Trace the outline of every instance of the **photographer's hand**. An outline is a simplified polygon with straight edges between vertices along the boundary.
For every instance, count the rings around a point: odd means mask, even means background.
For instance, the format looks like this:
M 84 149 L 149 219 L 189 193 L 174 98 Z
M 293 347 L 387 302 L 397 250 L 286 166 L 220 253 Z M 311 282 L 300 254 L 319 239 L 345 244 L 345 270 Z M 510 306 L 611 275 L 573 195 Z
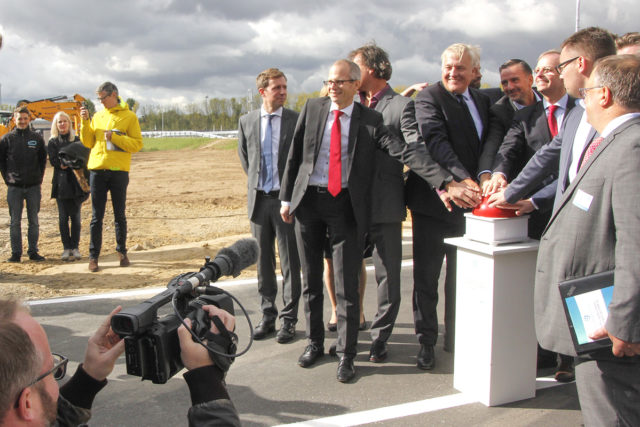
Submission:
M 122 307 L 118 306 L 111 312 L 91 338 L 89 339 L 83 365 L 84 371 L 98 381 L 103 381 L 111 373 L 118 358 L 124 351 L 124 341 L 116 334 L 111 330 L 110 325 L 111 319 L 113 315 L 121 311 Z
M 178 328 L 178 335 L 180 343 L 182 361 L 186 368 L 190 370 L 214 364 L 210 357 L 207 349 L 198 343 L 194 342 L 190 333 L 183 325 Z M 205 305 L 202 309 L 208 313 L 210 317 L 217 316 L 229 331 L 233 331 L 235 327 L 235 317 L 226 311 L 212 305 Z M 221 331 L 212 323 L 211 328 L 211 332 L 217 334 Z M 190 319 L 185 319 L 185 323 L 191 328 L 191 323 Z

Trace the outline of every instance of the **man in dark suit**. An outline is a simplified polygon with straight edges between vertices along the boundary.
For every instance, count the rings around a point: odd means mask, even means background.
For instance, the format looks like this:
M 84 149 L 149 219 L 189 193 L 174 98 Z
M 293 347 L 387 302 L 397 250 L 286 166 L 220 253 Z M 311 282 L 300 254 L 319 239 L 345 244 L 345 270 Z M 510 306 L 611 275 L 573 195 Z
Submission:
M 609 56 L 598 62 L 582 89 L 588 121 L 601 136 L 590 143 L 578 167 L 577 174 L 560 198 L 550 222 L 541 239 L 537 263 L 535 286 L 535 316 L 537 336 L 542 346 L 558 352 L 576 355 L 557 287 L 560 282 L 612 270 L 614 275 L 612 300 L 608 303 L 606 321 L 600 329 L 585 331 L 593 339 L 609 337 L 613 347 L 595 351 L 576 359 L 576 383 L 585 425 L 607 426 L 612 425 L 640 426 L 640 277 L 640 266 L 636 257 L 640 251 L 637 183 L 640 178 L 640 59 L 636 55 Z
M 442 77 L 441 81 L 422 90 L 416 98 L 416 117 L 421 135 L 434 159 L 456 179 L 468 185 L 460 198 L 453 195 L 456 207 L 445 209 L 439 201 L 439 195 L 418 179 L 412 171 L 409 176 L 406 188 L 408 206 L 412 213 L 414 277 L 413 307 L 416 333 L 421 346 L 417 359 L 417 366 L 422 369 L 431 369 L 435 366 L 434 349 L 438 334 L 438 323 L 436 309 L 438 298 L 438 281 L 443 260 L 446 254 L 447 262 L 445 289 L 445 351 L 453 351 L 454 341 L 456 248 L 445 245 L 443 238 L 464 235 L 464 209 L 476 206 L 480 200 L 479 187 L 474 181 L 483 140 L 485 140 L 489 124 L 489 99 L 474 89 L 468 87 L 474 73 L 475 56 L 479 56 L 476 48 L 462 44 L 453 44 L 442 53 Z M 447 204 L 452 192 L 440 193 L 440 198 Z
M 537 90 L 543 99 L 533 105 L 520 109 L 515 113 L 512 125 L 503 140 L 494 161 L 492 177 L 485 189 L 485 194 L 491 194 L 499 189 L 507 186 L 507 181 L 514 179 L 531 157 L 557 134 L 564 117 L 575 106 L 575 99 L 567 95 L 562 81 L 555 68 L 559 65 L 560 52 L 555 49 L 541 53 L 534 72 Z M 557 176 L 551 174 L 522 201 L 521 213 L 531 212 L 528 223 L 528 236 L 539 240 L 543 230 L 546 226 L 551 215 L 552 204 L 547 195 L 555 193 Z M 558 354 L 538 347 L 537 365 L 539 369 L 556 368 L 555 379 L 562 382 L 574 381 L 573 358 L 565 355 L 560 355 L 560 363 L 557 362 Z
M 530 158 L 544 145 L 556 136 L 565 116 L 575 106 L 575 99 L 567 94 L 556 68 L 560 61 L 560 51 L 551 50 L 542 53 L 538 60 L 535 71 L 535 80 L 538 91 L 542 97 L 541 101 L 517 111 L 511 126 L 499 148 L 492 167 L 493 173 L 490 180 L 484 190 L 487 195 L 507 186 L 508 181 L 513 180 L 524 167 Z M 552 174 L 533 190 L 534 196 L 526 199 L 527 206 L 522 206 L 521 213 L 532 212 L 529 222 L 529 236 L 538 240 L 550 217 L 552 205 L 545 195 L 549 193 L 555 194 L 556 176 Z M 543 190 L 548 184 L 549 188 Z
M 323 244 L 327 232 L 332 251 L 338 317 L 336 350 L 340 357 L 336 378 L 341 382 L 348 382 L 356 375 L 353 362 L 356 352 L 359 317 L 358 276 L 361 267 L 365 233 L 369 228 L 371 213 L 371 196 L 370 185 L 373 178 L 376 150 L 383 149 L 393 157 L 407 164 L 419 175 L 439 189 L 452 177 L 443 176 L 440 169 L 435 169 L 423 144 L 405 144 L 390 133 L 384 125 L 382 114 L 352 101 L 360 86 L 360 68 L 350 60 L 339 60 L 332 66 L 326 84 L 330 97 L 311 99 L 306 103 L 299 117 L 282 182 L 280 197 L 282 201 L 281 215 L 285 221 L 291 222 L 295 213 L 296 232 L 303 271 L 303 284 L 308 344 L 298 362 L 301 367 L 310 367 L 324 354 L 323 295 Z
M 542 203 L 550 203 L 555 207 L 562 194 L 577 173 L 577 169 L 586 147 L 597 133 L 587 122 L 582 105 L 576 105 L 566 116 L 558 133 L 550 142 L 537 151 L 514 180 L 505 189 L 490 195 L 490 205 L 517 208 L 516 214 L 524 214 L 529 205 L 523 198 L 532 193 L 549 175 L 556 175 L 558 178 L 555 190 L 547 188 L 544 194 L 538 193 L 535 197 L 539 197 Z M 560 64 L 555 68 L 560 74 L 568 94 L 576 98 L 582 98 L 578 88 L 584 87 L 597 59 L 616 53 L 614 39 L 608 31 L 595 27 L 589 27 L 575 33 L 563 42 L 560 57 Z
M 369 355 L 369 360 L 375 363 L 383 362 L 387 356 L 387 341 L 392 332 L 400 305 L 401 266 L 402 254 L 402 223 L 406 218 L 404 187 L 403 165 L 381 150 L 376 150 L 374 175 L 371 185 L 372 202 L 371 225 L 368 231 L 368 238 L 374 249 L 372 256 L 377 284 L 377 311 L 371 326 L 371 334 L 372 342 Z M 362 104 L 382 113 L 384 124 L 396 137 L 408 143 L 422 142 L 415 118 L 415 109 L 413 100 L 396 93 L 387 82 L 391 77 L 392 69 L 387 53 L 375 44 L 369 44 L 352 51 L 349 56 L 361 69 L 360 99 Z M 440 167 L 433 161 L 434 168 Z
M 282 291 L 283 307 L 280 313 L 281 325 L 276 338 L 279 343 L 289 342 L 294 338 L 298 312 L 298 306 L 301 290 L 300 264 L 293 225 L 283 222 L 280 216 L 280 202 L 278 198 L 281 180 L 297 119 L 298 113 L 283 107 L 287 96 L 287 78 L 281 70 L 270 68 L 257 75 L 257 88 L 263 100 L 262 109 L 253 111 L 241 117 L 239 121 L 238 152 L 242 166 L 248 177 L 248 211 L 253 236 L 257 239 L 260 250 L 257 266 L 258 286 L 261 302 L 262 319 L 254 330 L 253 339 L 262 339 L 275 330 L 275 321 L 278 314 L 275 301 L 278 287 L 276 272 L 275 242 L 277 242 L 283 280 Z
M 483 147 L 478 166 L 480 183 L 484 191 L 491 176 L 492 168 L 495 156 L 505 136 L 511 125 L 516 111 L 534 104 L 539 100 L 539 95 L 532 89 L 533 79 L 532 70 L 528 63 L 520 59 L 511 59 L 499 67 L 501 82 L 505 95 L 491 106 L 491 111 L 495 118 L 491 123 L 486 142 Z

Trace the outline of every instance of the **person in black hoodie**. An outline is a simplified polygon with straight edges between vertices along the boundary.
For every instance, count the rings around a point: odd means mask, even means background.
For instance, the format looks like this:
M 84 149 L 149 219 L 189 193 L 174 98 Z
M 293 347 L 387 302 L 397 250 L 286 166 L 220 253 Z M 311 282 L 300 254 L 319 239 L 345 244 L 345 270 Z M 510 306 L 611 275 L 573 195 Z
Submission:
M 80 260 L 79 243 L 81 227 L 81 205 L 87 199 L 88 193 L 83 190 L 77 178 L 79 172 L 80 179 L 85 179 L 86 163 L 84 168 L 76 171 L 66 163 L 59 155 L 61 149 L 67 148 L 72 144 L 78 144 L 83 148 L 79 138 L 72 129 L 70 117 L 65 112 L 60 111 L 53 118 L 51 129 L 51 138 L 47 145 L 49 160 L 54 169 L 52 184 L 51 198 L 56 199 L 59 213 L 59 229 L 64 250 L 61 257 L 62 261 Z
M 10 227 L 10 236 L 12 251 L 12 255 L 7 261 L 12 262 L 20 262 L 22 251 L 21 221 L 24 202 L 26 200 L 28 222 L 28 254 L 30 259 L 34 261 L 42 261 L 46 259 L 38 253 L 39 224 L 38 219 L 41 197 L 41 184 L 44 176 L 47 156 L 42 136 L 31 130 L 29 125 L 31 118 L 29 110 L 25 106 L 17 108 L 14 112 L 16 127 L 13 131 L 5 135 L 0 141 L 0 171 L 7 186 L 7 201 L 10 213 L 11 222 Z

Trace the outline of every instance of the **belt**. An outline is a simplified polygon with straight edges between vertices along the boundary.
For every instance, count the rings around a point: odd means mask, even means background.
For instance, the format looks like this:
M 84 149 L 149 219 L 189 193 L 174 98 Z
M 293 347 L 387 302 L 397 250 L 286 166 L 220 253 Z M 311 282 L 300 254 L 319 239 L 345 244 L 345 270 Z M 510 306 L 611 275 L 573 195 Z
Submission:
M 328 191 L 327 187 L 315 186 L 310 185 L 309 187 L 308 185 L 308 189 L 311 191 L 319 193 L 328 193 Z
M 258 193 L 266 197 L 275 198 L 279 198 L 279 195 L 280 191 L 278 190 L 267 192 L 261 190 L 257 190 L 257 194 Z

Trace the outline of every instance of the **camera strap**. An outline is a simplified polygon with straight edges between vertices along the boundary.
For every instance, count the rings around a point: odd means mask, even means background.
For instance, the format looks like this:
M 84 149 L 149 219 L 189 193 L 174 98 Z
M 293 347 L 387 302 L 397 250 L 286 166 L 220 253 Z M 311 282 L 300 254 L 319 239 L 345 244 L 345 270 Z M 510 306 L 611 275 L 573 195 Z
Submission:
M 218 316 L 212 316 L 211 320 L 219 330 L 219 334 L 215 334 L 209 329 L 204 337 L 207 341 L 208 352 L 211 360 L 226 374 L 230 366 L 234 362 L 235 357 L 224 356 L 230 354 L 232 355 L 236 353 L 238 338 L 236 334 L 228 330 Z

